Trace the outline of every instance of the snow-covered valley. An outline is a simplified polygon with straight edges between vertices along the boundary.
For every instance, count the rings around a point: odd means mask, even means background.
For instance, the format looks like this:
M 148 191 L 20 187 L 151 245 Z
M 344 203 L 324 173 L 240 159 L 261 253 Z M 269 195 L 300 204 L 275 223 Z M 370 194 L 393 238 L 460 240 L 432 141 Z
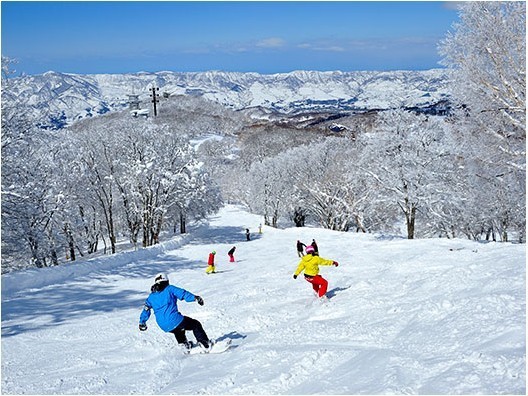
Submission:
M 450 73 L 444 68 L 420 71 L 388 71 L 378 72 L 368 71 L 340 72 L 295 71 L 289 73 L 267 74 L 213 71 L 196 73 L 160 72 L 143 72 L 131 74 L 102 74 L 84 75 L 50 72 L 40 75 L 19 77 L 9 80 L 9 89 L 5 89 L 4 100 L 24 109 L 27 115 L 44 127 L 60 128 L 79 120 L 114 111 L 121 111 L 129 107 L 129 95 L 137 95 L 140 107 L 146 111 L 151 108 L 150 88 L 160 87 L 160 108 L 169 97 L 198 96 L 233 109 L 247 111 L 262 117 L 268 112 L 293 113 L 326 110 L 334 112 L 353 110 L 361 111 L 399 107 L 418 108 L 428 108 L 449 100 L 450 94 L 448 86 Z

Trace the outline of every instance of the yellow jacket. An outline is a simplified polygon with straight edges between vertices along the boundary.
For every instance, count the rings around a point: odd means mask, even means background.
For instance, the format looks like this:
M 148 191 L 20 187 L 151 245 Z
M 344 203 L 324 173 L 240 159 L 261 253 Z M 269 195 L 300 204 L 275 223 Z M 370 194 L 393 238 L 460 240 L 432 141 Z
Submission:
M 306 254 L 308 255 L 303 256 L 295 272 L 295 275 L 298 275 L 304 270 L 305 275 L 310 276 L 314 276 L 318 275 L 319 271 L 319 265 L 329 265 L 327 266 L 333 265 L 334 260 L 329 260 L 316 256 L 310 254 Z

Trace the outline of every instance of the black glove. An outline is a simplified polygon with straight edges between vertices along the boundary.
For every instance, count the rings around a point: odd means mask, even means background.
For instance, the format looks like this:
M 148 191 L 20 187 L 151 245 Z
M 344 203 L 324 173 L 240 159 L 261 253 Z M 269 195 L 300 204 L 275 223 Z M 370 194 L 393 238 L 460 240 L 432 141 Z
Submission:
M 333 265 L 337 267 L 339 264 L 337 261 L 333 261 Z
M 139 326 L 139 330 L 142 331 L 146 331 L 147 329 L 147 325 L 144 323 L 140 323 Z
M 293 279 L 297 279 L 297 275 L 294 274 L 293 277 Z
M 203 299 L 199 296 L 195 296 L 195 298 L 199 305 L 202 305 L 200 306 L 204 305 L 204 303 Z

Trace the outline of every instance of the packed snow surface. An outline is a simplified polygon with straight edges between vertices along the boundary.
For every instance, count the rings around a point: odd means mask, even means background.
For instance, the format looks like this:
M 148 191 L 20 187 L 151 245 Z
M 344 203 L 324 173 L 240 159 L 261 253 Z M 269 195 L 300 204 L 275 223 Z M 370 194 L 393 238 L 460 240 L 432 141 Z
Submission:
M 206 223 L 194 227 L 190 233 L 151 248 L 58 267 L 2 275 L 2 394 L 436 394 L 526 394 L 525 315 L 525 245 L 505 243 L 478 243 L 461 239 L 410 240 L 311 228 L 274 229 L 265 226 L 261 235 L 257 230 L 262 218 L 229 205 Z M 172 335 L 161 331 L 151 317 L 148 332 L 138 331 L 138 318 L 156 272 L 167 272 L 171 282 L 205 298 L 205 305 L 179 302 L 180 311 L 201 321 L 210 338 L 231 339 L 234 347 L 222 354 L 183 356 Z M 315 237 L 322 257 L 339 261 L 339 267 L 321 267 L 321 273 L 329 282 L 328 302 L 316 301 L 310 286 L 301 276 L 295 281 L 292 276 L 298 261 L 295 246 L 297 238 L 308 244 Z M 207 256 L 212 249 L 217 251 L 217 274 L 205 274 Z M 235 263 L 228 263 L 227 250 L 236 245 Z M 245 241 L 245 227 L 252 231 L 252 241 Z

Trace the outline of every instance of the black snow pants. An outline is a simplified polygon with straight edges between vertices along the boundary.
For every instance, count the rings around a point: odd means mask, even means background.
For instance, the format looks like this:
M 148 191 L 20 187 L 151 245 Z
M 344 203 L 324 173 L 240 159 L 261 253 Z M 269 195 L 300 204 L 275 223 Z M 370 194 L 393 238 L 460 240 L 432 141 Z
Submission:
M 209 345 L 209 339 L 203 328 L 201 323 L 197 320 L 186 316 L 184 316 L 183 320 L 177 327 L 170 331 L 170 332 L 174 334 L 178 343 L 181 344 L 187 342 L 185 331 L 193 331 L 194 336 L 196 340 L 207 348 Z

